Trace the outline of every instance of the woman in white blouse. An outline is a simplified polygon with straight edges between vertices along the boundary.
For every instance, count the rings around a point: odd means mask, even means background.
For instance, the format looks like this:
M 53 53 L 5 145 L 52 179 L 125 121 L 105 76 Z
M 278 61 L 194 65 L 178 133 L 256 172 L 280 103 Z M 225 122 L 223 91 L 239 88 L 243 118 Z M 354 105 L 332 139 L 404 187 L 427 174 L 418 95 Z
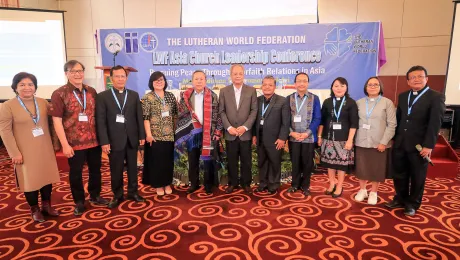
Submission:
M 378 77 L 370 77 L 367 81 L 364 87 L 364 92 L 367 97 L 358 100 L 357 103 L 359 114 L 359 127 L 357 131 L 355 142 L 356 152 L 356 175 L 359 180 L 360 185 L 360 189 L 354 199 L 360 202 L 368 198 L 368 204 L 373 205 L 377 203 L 378 198 L 377 194 L 379 183 L 385 181 L 386 174 L 390 167 L 389 162 L 390 154 L 389 149 L 391 140 L 395 134 L 396 122 L 396 110 L 392 101 L 387 98 L 383 97 L 383 85 Z M 373 184 L 369 195 L 366 186 L 368 180 Z

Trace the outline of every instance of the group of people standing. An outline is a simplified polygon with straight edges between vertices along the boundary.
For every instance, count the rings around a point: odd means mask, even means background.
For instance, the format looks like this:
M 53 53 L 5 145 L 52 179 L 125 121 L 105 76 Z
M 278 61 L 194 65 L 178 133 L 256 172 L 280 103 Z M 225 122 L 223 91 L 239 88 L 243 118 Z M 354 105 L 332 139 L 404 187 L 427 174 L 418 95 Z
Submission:
M 82 177 L 83 166 L 87 162 L 89 173 L 88 190 L 91 203 L 116 208 L 125 198 L 123 192 L 123 171 L 127 169 L 127 199 L 138 202 L 146 201 L 138 192 L 137 152 L 140 145 L 145 147 L 142 183 L 155 188 L 158 195 L 171 194 L 174 166 L 175 151 L 186 152 L 188 157 L 190 186 L 186 193 L 193 193 L 200 189 L 199 173 L 201 160 L 204 168 L 204 192 L 212 195 L 215 184 L 215 162 L 221 139 L 225 139 L 229 182 L 225 192 L 232 193 L 241 186 L 246 193 L 252 193 L 252 145 L 256 146 L 260 182 L 255 191 L 275 194 L 280 186 L 282 152 L 287 142 L 292 164 L 292 183 L 287 192 L 293 193 L 299 190 L 306 196 L 310 196 L 310 180 L 313 169 L 316 144 L 321 147 L 321 165 L 328 169 L 329 186 L 324 193 L 335 198 L 342 196 L 345 176 L 354 168 L 361 186 L 354 199 L 374 205 L 378 200 L 377 192 L 379 183 L 384 181 L 391 170 L 397 195 L 386 206 L 390 208 L 403 207 L 406 215 L 413 216 L 420 206 L 426 177 L 427 163 L 424 157 L 429 157 L 436 141 L 445 108 L 443 95 L 429 88 L 426 68 L 414 66 L 407 73 L 407 81 L 412 90 L 401 93 L 396 110 L 392 101 L 383 96 L 384 87 L 378 77 L 370 77 L 364 85 L 365 97 L 355 102 L 348 94 L 348 81 L 340 76 L 332 82 L 330 95 L 321 106 L 319 97 L 308 91 L 310 80 L 306 73 L 298 73 L 295 77 L 296 92 L 286 97 L 275 94 L 276 78 L 267 75 L 262 82 L 262 95 L 257 98 L 256 89 L 244 84 L 244 66 L 237 64 L 231 65 L 230 72 L 232 84 L 220 90 L 219 97 L 206 86 L 206 73 L 198 69 L 192 76 L 193 87 L 181 93 L 179 103 L 171 92 L 166 91 L 167 83 L 165 75 L 158 71 L 151 74 L 148 85 L 151 91 L 140 98 L 137 92 L 126 88 L 127 72 L 122 66 L 114 66 L 109 73 L 114 87 L 99 93 L 83 83 L 85 67 L 80 61 L 72 60 L 63 65 L 69 83 L 54 91 L 50 102 L 34 96 L 38 86 L 34 75 L 22 72 L 14 77 L 12 87 L 17 96 L 4 103 L 0 112 L 0 133 L 14 166 L 19 190 L 24 191 L 34 221 L 43 222 L 46 215 L 55 216 L 60 214 L 51 207 L 52 184 L 60 180 L 51 138 L 53 129 L 59 141 L 59 148 L 68 159 L 70 187 L 75 204 L 74 215 L 81 215 L 85 210 L 85 194 Z M 108 153 L 113 197 L 110 201 L 101 197 L 101 152 Z M 373 184 L 369 194 L 366 185 L 369 180 Z M 40 192 L 43 207 L 37 206 Z M 422 146 L 421 153 L 414 146 L 418 144 Z M 393 142 L 393 152 L 389 150 Z

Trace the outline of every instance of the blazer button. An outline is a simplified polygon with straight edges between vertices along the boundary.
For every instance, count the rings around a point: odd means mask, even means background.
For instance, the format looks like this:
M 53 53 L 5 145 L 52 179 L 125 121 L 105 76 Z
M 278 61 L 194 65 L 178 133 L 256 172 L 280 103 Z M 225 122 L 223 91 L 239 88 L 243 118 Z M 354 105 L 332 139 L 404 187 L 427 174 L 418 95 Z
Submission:
M 404 131 L 407 131 L 407 129 L 404 129 Z

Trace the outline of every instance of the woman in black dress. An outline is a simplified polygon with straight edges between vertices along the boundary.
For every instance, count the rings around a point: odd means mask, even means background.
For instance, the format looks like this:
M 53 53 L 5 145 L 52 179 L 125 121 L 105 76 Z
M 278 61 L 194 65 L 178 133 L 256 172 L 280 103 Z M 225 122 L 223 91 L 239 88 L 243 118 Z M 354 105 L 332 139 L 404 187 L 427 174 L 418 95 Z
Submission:
M 355 133 L 359 122 L 358 111 L 356 103 L 348 94 L 348 81 L 344 78 L 338 77 L 333 82 L 331 86 L 331 97 L 325 100 L 322 107 L 322 120 L 318 130 L 318 143 L 321 147 L 321 165 L 328 169 L 328 174 L 330 185 L 326 191 L 326 195 L 331 195 L 335 198 L 341 196 L 343 190 L 342 186 L 345 178 L 345 173 L 350 173 L 354 162 L 354 150 L 353 146 Z M 336 178 L 336 173 L 338 173 L 338 181 Z

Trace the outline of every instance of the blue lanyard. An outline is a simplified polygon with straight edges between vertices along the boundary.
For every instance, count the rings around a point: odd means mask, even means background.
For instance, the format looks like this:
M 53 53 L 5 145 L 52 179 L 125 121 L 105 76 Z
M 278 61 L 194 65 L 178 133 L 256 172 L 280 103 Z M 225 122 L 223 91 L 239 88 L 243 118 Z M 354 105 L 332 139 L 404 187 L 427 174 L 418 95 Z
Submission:
M 379 95 L 379 97 L 376 101 L 376 102 L 373 107 L 372 107 L 370 111 L 369 110 L 368 104 L 369 102 L 369 98 L 366 98 L 366 117 L 367 121 L 370 117 L 370 116 L 372 113 L 377 104 L 380 100 L 382 96 Z
M 79 103 L 83 108 L 83 112 L 85 112 L 86 108 L 86 100 L 87 102 L 86 95 L 86 90 L 83 89 L 84 100 L 82 105 L 82 103 L 75 90 L 73 92 L 75 97 Z
M 34 100 L 36 111 L 36 117 L 33 116 L 33 115 L 27 108 L 23 102 L 18 95 L 17 98 L 21 106 L 28 112 L 36 126 L 38 123 L 40 118 L 40 114 L 38 104 L 35 98 L 33 98 Z
M 334 96 L 333 101 L 333 111 L 335 116 L 337 120 L 338 123 L 339 121 L 340 116 L 342 109 L 343 105 L 345 102 L 346 98 L 344 95 L 343 100 L 339 108 L 339 110 L 337 113 L 335 106 L 336 108 L 336 99 Z
M 427 87 L 424 91 L 419 94 L 414 100 L 411 106 L 409 106 L 410 102 L 411 94 L 413 93 L 409 92 L 408 99 L 408 115 L 412 114 L 411 113 L 412 108 L 414 105 L 423 94 L 427 91 L 428 91 L 429 87 Z
M 301 109 L 303 106 L 305 102 L 306 98 L 307 95 L 305 93 L 302 99 L 303 100 L 299 108 L 298 104 L 298 100 L 297 99 L 298 95 L 296 92 L 295 96 L 297 115 L 299 114 Z
M 267 107 L 265 107 L 265 103 L 262 104 L 262 117 L 263 119 L 264 115 L 268 108 L 271 102 L 271 99 L 270 101 L 267 105 Z
M 113 89 L 114 88 L 111 88 L 113 96 L 122 114 L 123 114 L 123 110 L 125 106 L 127 99 L 128 92 L 129 91 L 125 90 L 126 91 L 125 93 L 125 97 L 123 105 L 123 107 L 121 107 L 119 102 L 117 98 Z
M 163 98 L 162 100 L 161 97 L 158 95 L 156 95 L 158 94 L 154 92 L 154 94 L 157 96 L 158 100 L 159 98 L 163 106 L 164 109 L 166 105 L 165 103 L 165 99 Z

